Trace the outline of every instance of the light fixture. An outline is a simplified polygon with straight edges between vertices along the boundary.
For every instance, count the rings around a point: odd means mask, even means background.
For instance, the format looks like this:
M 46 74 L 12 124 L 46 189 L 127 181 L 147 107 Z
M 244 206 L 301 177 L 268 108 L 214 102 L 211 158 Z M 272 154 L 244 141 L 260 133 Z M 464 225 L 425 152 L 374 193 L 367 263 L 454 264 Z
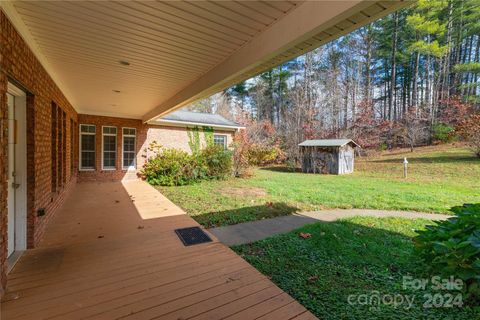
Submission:
M 119 63 L 124 66 L 129 66 L 130 64 L 128 61 L 120 60 Z

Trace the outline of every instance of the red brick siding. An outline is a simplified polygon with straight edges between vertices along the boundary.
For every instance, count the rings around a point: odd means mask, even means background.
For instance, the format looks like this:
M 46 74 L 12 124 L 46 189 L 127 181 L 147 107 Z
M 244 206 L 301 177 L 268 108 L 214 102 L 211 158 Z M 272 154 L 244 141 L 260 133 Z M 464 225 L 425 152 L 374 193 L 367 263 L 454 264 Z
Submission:
M 7 188 L 7 175 L 6 164 L 8 160 L 7 155 L 8 150 L 7 147 L 8 143 L 6 119 L 8 118 L 7 97 L 4 93 L 7 89 L 7 77 L 0 71 L 0 119 L 1 123 L 0 130 L 0 296 L 2 296 L 4 292 L 4 288 L 6 287 L 6 274 L 7 240 L 7 196 L 6 192 Z M 3 56 L 0 51 L 0 70 L 3 58 Z M 0 37 L 0 49 L 1 51 L 2 40 Z
M 76 181 L 76 176 L 69 171 L 70 145 L 69 132 L 70 118 L 77 122 L 77 113 L 37 59 L 28 46 L 14 28 L 3 12 L 0 11 L 0 115 L 1 119 L 0 142 L 0 203 L 1 214 L 0 219 L 0 263 L 0 278 L 1 288 L 5 288 L 6 282 L 6 274 L 7 236 L 6 232 L 7 224 L 6 196 L 7 192 L 5 164 L 7 160 L 6 119 L 8 110 L 6 97 L 7 83 L 9 79 L 13 81 L 27 92 L 27 225 L 27 239 L 28 247 L 34 247 L 41 238 L 46 224 L 50 220 L 72 186 Z M 53 195 L 51 189 L 51 105 L 54 101 L 66 114 L 66 138 L 64 147 L 66 165 L 65 172 L 66 184 Z M 46 215 L 42 217 L 37 217 L 38 208 L 46 208 Z
M 190 153 L 191 151 L 189 144 L 189 139 L 186 127 L 160 126 L 152 126 L 152 129 L 147 132 L 147 145 L 154 141 L 167 148 L 174 148 L 182 150 Z M 231 144 L 233 140 L 233 131 L 225 131 L 215 130 L 214 134 L 221 134 L 227 136 L 227 145 Z M 204 133 L 200 130 L 200 136 L 201 144 L 205 146 L 205 137 Z
M 96 162 L 95 170 L 87 171 L 79 171 L 79 177 L 80 181 L 110 181 L 121 180 L 127 176 L 127 171 L 122 169 L 122 127 L 136 128 L 136 153 L 137 151 L 136 164 L 137 172 L 139 172 L 144 164 L 147 158 L 153 155 L 153 152 L 148 150 L 149 145 L 154 141 L 168 148 L 175 148 L 190 152 L 190 148 L 188 144 L 189 138 L 185 127 L 162 126 L 143 124 L 141 120 L 110 117 L 99 116 L 80 114 L 78 117 L 78 124 L 88 124 L 96 126 Z M 102 126 L 113 126 L 117 127 L 117 149 L 116 170 L 102 170 Z M 227 144 L 231 144 L 234 132 L 228 131 L 215 131 L 215 133 L 227 135 Z M 204 138 L 202 133 L 201 138 L 203 143 Z

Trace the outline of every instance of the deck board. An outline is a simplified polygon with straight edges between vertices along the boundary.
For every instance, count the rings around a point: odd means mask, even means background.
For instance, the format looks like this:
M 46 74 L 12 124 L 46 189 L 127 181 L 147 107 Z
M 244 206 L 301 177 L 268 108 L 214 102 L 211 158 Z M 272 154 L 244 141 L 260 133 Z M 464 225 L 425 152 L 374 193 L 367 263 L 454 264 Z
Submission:
M 271 319 L 289 319 L 299 316 L 310 319 L 316 319 L 308 311 L 226 246 L 220 243 L 212 236 L 213 242 L 185 247 L 175 234 L 174 229 L 199 225 L 155 189 L 140 180 L 121 183 L 79 183 L 47 228 L 44 238 L 38 247 L 26 252 L 8 276 L 7 292 L 2 303 L 1 310 L 6 319 L 212 319 L 253 319 L 271 314 Z

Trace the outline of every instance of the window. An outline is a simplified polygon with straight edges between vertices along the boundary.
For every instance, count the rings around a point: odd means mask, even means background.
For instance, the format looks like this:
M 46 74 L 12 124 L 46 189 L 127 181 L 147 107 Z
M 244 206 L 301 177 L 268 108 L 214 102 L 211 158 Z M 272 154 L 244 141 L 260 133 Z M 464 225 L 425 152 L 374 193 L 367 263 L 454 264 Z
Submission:
M 219 145 L 223 146 L 224 149 L 227 149 L 227 136 L 225 135 L 214 135 L 214 143 L 215 145 Z
M 57 153 L 56 157 L 57 161 L 57 187 L 60 188 L 62 187 L 63 177 L 63 141 L 64 137 L 63 132 L 63 112 L 60 107 L 57 106 Z
M 56 193 L 57 189 L 57 141 L 58 137 L 57 132 L 57 108 L 56 104 L 52 101 L 51 108 L 51 162 L 52 160 L 51 169 L 51 191 Z
M 124 170 L 135 168 L 136 164 L 135 158 L 136 158 L 135 146 L 136 142 L 136 129 L 132 128 L 123 128 L 123 158 L 122 162 L 123 162 L 122 166 Z
M 110 127 L 106 126 L 102 128 L 103 144 L 103 150 L 102 169 L 107 170 L 112 170 L 116 169 L 116 164 L 117 142 L 117 127 Z
M 70 180 L 73 176 L 75 171 L 74 153 L 75 141 L 75 126 L 74 121 L 71 117 L 70 119 L 70 164 Z
M 96 129 L 94 125 L 85 125 L 81 124 L 80 127 L 80 170 L 95 170 L 95 137 Z
M 62 115 L 61 132 L 62 132 L 61 137 L 61 143 L 62 141 L 61 148 L 61 166 L 60 168 L 61 172 L 60 179 L 60 183 L 63 187 L 66 183 L 66 151 L 67 147 L 66 140 L 67 142 L 66 119 L 66 112 L 64 111 L 59 111 Z
M 66 182 L 66 113 L 52 101 L 51 108 L 51 157 L 52 161 L 51 170 L 51 191 L 54 192 L 58 191 Z

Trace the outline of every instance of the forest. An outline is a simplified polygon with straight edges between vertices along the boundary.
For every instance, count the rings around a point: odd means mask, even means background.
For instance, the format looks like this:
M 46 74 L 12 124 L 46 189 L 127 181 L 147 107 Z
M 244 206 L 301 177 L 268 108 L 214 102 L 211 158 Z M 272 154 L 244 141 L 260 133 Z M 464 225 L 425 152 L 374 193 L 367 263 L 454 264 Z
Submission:
M 247 136 L 253 143 L 278 147 L 288 159 L 296 158 L 298 151 L 297 144 L 305 139 L 343 137 L 352 138 L 364 148 L 378 148 L 383 149 L 401 146 L 413 147 L 454 139 L 456 131 L 473 144 L 478 144 L 480 93 L 479 85 L 480 63 L 480 0 L 420 0 L 410 7 L 403 9 L 316 49 L 188 107 L 191 111 L 216 112 L 247 125 Z

